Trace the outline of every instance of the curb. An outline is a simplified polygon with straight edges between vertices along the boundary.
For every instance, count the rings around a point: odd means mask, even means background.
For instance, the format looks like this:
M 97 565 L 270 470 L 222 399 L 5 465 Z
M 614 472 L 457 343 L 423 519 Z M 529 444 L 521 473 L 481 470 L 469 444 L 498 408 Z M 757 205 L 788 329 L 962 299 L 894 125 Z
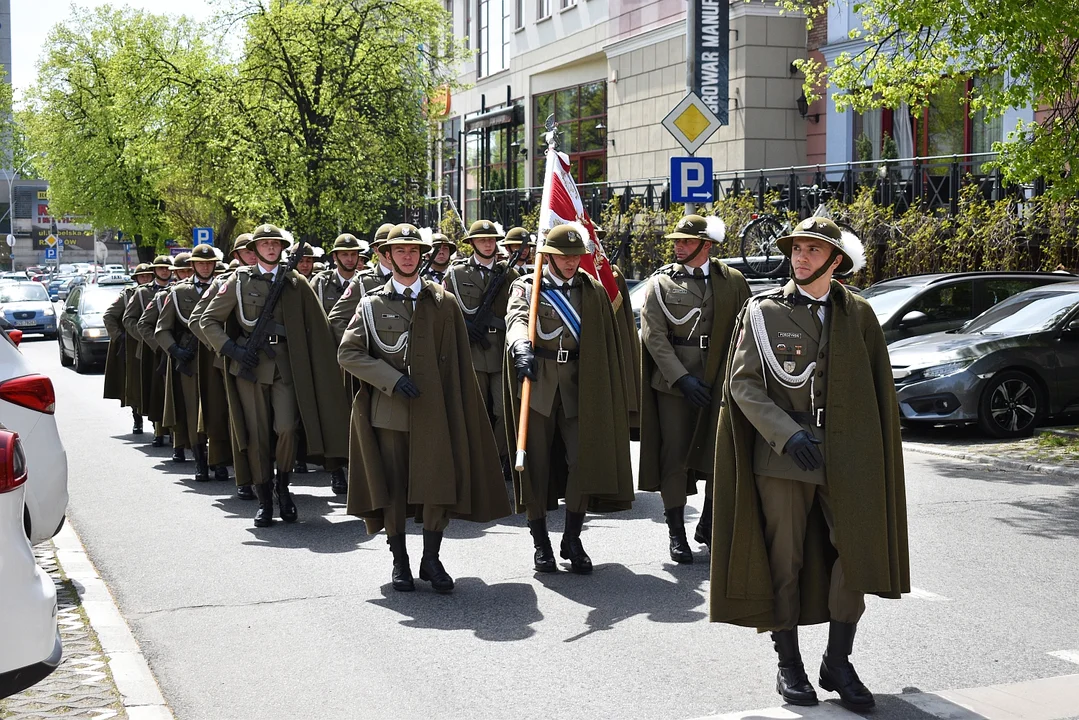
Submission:
M 128 717 L 132 720 L 174 720 L 147 662 L 108 589 L 91 562 L 69 519 L 59 533 L 53 538 L 57 559 L 64 573 L 74 584 L 89 621 L 108 660 L 108 664 Z
M 1032 472 L 1061 476 L 1079 478 L 1079 468 L 1073 468 L 1049 464 L 1004 459 L 975 453 L 949 450 L 932 445 L 904 442 L 902 447 L 919 453 L 972 462 L 1001 469 Z

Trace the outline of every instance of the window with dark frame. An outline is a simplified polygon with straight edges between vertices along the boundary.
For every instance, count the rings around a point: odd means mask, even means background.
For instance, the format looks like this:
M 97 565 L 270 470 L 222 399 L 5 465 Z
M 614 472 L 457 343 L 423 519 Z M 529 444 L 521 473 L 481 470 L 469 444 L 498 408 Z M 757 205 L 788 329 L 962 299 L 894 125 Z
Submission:
M 461 150 L 459 146 L 461 139 L 460 131 L 462 119 L 458 116 L 442 123 L 441 162 L 441 193 L 453 198 L 455 204 L 460 203 L 460 173 L 459 160 Z
M 465 133 L 465 195 L 463 211 L 467 225 L 479 219 L 482 212 L 481 196 L 483 191 L 522 188 L 526 186 L 525 175 L 526 156 L 521 155 L 520 148 L 526 145 L 522 113 L 522 121 L 492 127 L 475 129 Z M 488 109 L 497 110 L 505 105 Z M 515 101 L 512 105 L 518 105 L 521 101 Z
M 604 182 L 606 178 L 606 164 L 607 142 L 606 134 L 607 102 L 605 81 L 597 81 L 533 96 L 533 127 L 535 131 L 533 151 L 533 185 L 542 186 L 545 169 L 543 160 L 546 147 L 544 123 L 549 114 L 554 113 L 556 124 L 562 135 L 559 149 L 570 157 L 571 171 L 579 184 Z
M 537 20 L 541 20 L 550 16 L 551 14 L 551 5 L 550 7 L 551 0 L 536 0 L 537 13 L 536 18 Z

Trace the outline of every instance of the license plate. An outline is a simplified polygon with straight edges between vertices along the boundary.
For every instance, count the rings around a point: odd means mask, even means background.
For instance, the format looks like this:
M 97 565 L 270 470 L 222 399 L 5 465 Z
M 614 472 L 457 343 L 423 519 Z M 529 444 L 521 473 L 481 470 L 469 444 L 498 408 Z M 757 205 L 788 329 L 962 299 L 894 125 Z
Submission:
M 36 320 L 31 319 L 29 320 L 15 320 L 14 325 L 18 327 L 21 326 L 33 326 L 39 324 Z

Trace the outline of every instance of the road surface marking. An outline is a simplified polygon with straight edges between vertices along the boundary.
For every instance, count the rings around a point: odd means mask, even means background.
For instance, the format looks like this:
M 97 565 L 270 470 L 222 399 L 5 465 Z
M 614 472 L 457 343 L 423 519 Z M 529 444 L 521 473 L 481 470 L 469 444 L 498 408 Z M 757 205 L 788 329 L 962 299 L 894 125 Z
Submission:
M 807 707 L 787 706 L 709 716 L 695 720 L 758 720 L 815 720 L 819 719 L 830 720 L 851 720 L 862 717 L 846 710 L 833 702 L 823 702 L 815 706 Z
M 1079 664 L 1079 650 L 1060 650 L 1048 653 L 1049 655 L 1072 663 Z
M 919 588 L 912 587 L 908 597 L 914 599 L 937 602 L 946 602 L 951 599 Z

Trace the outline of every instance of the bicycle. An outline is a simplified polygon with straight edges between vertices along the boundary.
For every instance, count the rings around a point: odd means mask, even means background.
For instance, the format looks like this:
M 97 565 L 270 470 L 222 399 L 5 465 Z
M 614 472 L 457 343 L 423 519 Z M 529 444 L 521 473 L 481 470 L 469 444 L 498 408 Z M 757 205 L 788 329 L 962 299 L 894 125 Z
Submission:
M 770 213 L 757 216 L 746 225 L 741 234 L 740 245 L 741 256 L 745 264 L 745 268 L 752 277 L 777 278 L 789 274 L 789 260 L 780 251 L 776 243 L 778 239 L 792 233 L 794 228 L 789 217 Z M 834 214 L 826 202 L 836 194 L 835 191 L 815 186 L 798 187 L 799 194 L 818 201 L 813 216 L 834 218 Z M 857 235 L 852 226 L 840 220 L 835 221 L 841 229 Z M 777 208 L 786 206 L 789 202 L 784 197 L 771 203 Z M 801 207 L 809 203 L 800 203 Z

